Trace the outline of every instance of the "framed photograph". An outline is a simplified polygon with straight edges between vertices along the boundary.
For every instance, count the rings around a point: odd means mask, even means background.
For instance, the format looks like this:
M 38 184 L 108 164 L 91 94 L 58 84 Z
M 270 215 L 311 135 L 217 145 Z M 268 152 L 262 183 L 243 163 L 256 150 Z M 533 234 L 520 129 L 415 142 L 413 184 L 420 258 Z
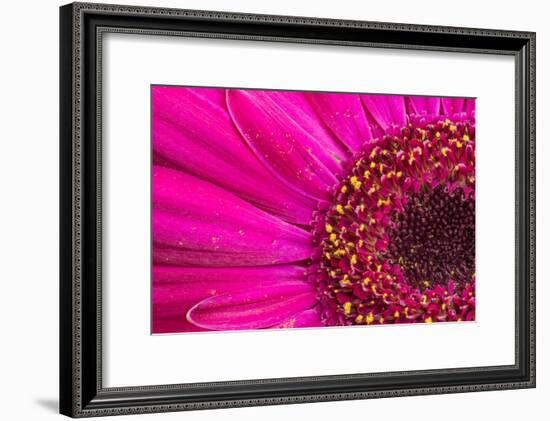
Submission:
M 61 6 L 60 237 L 60 412 L 79 417 L 524 388 L 535 387 L 535 33 L 525 32 L 77 3 Z

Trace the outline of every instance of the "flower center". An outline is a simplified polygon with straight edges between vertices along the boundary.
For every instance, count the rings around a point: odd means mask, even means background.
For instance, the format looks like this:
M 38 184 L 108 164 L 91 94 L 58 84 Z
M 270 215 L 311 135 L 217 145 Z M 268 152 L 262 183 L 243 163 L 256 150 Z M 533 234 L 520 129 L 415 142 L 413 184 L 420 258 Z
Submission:
M 402 212 L 395 213 L 392 218 L 393 225 L 388 229 L 389 241 L 388 249 L 383 255 L 386 261 L 399 265 L 409 284 L 419 287 L 435 284 L 446 285 L 449 279 L 453 279 L 457 284 L 462 285 L 471 280 L 475 270 L 475 201 L 470 198 L 465 199 L 462 189 L 458 188 L 453 194 L 446 193 L 444 187 L 439 186 L 434 189 L 425 188 L 409 197 L 409 201 Z
M 334 202 L 316 216 L 313 229 L 320 253 L 318 271 L 315 275 L 322 320 L 328 325 L 370 324 L 469 320 L 474 318 L 475 299 L 475 126 L 468 121 L 456 122 L 447 120 L 429 124 L 412 124 L 365 145 L 347 170 L 347 175 L 334 191 Z

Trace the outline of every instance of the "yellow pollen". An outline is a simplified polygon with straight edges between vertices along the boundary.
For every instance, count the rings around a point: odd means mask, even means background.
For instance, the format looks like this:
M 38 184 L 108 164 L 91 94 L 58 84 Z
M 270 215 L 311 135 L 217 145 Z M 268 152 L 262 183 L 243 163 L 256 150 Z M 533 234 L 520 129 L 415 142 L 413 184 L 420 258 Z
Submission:
M 361 231 L 361 232 L 365 230 L 365 224 L 360 224 L 359 230 Z
M 360 211 L 363 212 L 365 211 L 365 205 L 363 202 L 360 206 Z
M 355 323 L 360 323 L 362 322 L 364 317 L 362 316 L 364 315 L 358 315 L 355 320 L 357 322 Z
M 376 272 L 380 272 L 382 268 L 382 265 L 377 265 L 376 270 Z
M 470 139 L 470 137 L 466 134 L 465 133 L 462 137 L 463 141 L 468 142 Z
M 452 132 L 456 130 L 457 126 L 456 128 L 456 125 L 450 125 L 450 126 L 449 128 L 451 132 L 452 130 Z
M 350 314 L 351 310 L 352 304 L 351 302 L 346 302 L 344 305 L 344 313 L 346 314 Z
M 366 317 L 366 322 L 367 324 L 371 324 L 374 320 L 374 317 L 372 313 L 369 313 Z
M 398 171 L 396 174 L 397 177 L 400 178 L 401 178 L 403 174 L 402 171 Z
M 373 259 L 372 255 L 368 255 L 367 259 L 369 262 Z
M 370 175 L 370 171 L 366 170 L 364 173 L 364 175 L 365 179 L 369 179 Z
M 463 147 L 463 143 L 462 143 L 458 141 L 456 143 L 456 147 L 459 149 Z
M 336 209 L 337 212 L 342 215 L 344 214 L 344 210 L 342 206 L 343 205 L 338 204 L 335 209 Z
M 358 243 L 358 247 L 361 248 L 362 248 L 364 243 L 362 239 L 359 239 Z
M 424 293 L 422 296 L 421 302 L 422 304 L 426 304 L 427 302 L 427 297 Z
M 335 271 L 330 271 L 330 275 L 333 279 L 336 275 Z
M 372 169 L 374 169 L 376 167 L 376 163 L 375 162 L 371 162 L 370 167 Z
M 449 149 L 446 147 L 445 147 L 441 149 L 441 151 L 444 157 L 447 157 L 448 151 Z
M 357 265 L 357 257 L 354 253 L 354 255 L 352 255 L 350 260 L 351 264 L 355 265 L 356 263 Z
M 446 310 L 446 304 L 443 304 L 442 303 L 441 308 L 443 311 Z
M 381 163 L 379 167 L 379 170 L 382 174 L 384 166 L 382 163 Z
M 393 314 L 394 318 L 399 318 L 400 316 L 400 315 L 399 311 L 395 311 L 394 316 Z
M 347 186 L 345 185 L 344 184 L 341 188 L 341 193 L 346 193 L 347 189 Z
M 379 323 L 382 324 L 384 323 L 385 319 L 382 317 L 379 318 Z
M 379 199 L 377 204 L 379 208 L 380 207 L 383 205 L 389 205 L 391 203 L 391 199 L 389 197 L 386 199 Z
M 333 229 L 333 228 L 330 224 L 326 224 L 325 227 L 326 232 L 328 233 L 332 233 Z
M 368 277 L 366 277 L 363 281 L 364 285 L 368 285 L 371 281 L 372 280 Z
M 441 133 L 440 132 L 436 132 L 435 137 L 437 138 L 435 139 L 440 139 L 441 135 Z
M 329 237 L 330 241 L 333 242 L 337 239 L 337 235 L 335 233 L 331 233 Z
M 433 321 L 431 317 L 431 316 L 427 318 L 423 321 L 426 323 L 432 323 Z
M 350 181 L 353 186 L 355 190 L 359 190 L 361 186 L 361 182 L 358 180 L 356 176 L 352 176 L 350 180 Z

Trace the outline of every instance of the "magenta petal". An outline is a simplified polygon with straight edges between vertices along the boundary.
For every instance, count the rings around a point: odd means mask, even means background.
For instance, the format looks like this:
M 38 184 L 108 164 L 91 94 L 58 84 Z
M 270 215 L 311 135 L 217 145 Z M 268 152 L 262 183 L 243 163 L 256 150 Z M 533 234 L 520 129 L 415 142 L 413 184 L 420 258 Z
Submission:
M 183 332 L 193 332 L 206 330 L 195 325 L 187 320 L 186 315 L 188 309 L 192 307 L 196 302 L 186 301 L 188 302 L 174 301 L 169 299 L 163 300 L 157 297 L 156 301 L 152 305 L 152 333 L 157 334 Z
M 472 113 L 475 113 L 475 101 L 477 101 L 473 98 L 466 98 L 465 101 L 465 110 L 467 114 L 467 116 L 471 116 Z
M 353 152 L 358 152 L 362 144 L 372 138 L 371 132 L 359 96 L 352 94 L 326 94 L 314 93 L 306 96 L 324 122 L 345 145 Z
M 249 290 L 277 284 L 300 281 L 304 279 L 304 268 L 297 266 L 264 266 L 241 268 L 200 268 L 165 266 L 153 266 L 152 306 L 153 310 L 153 333 L 186 332 L 204 330 L 186 320 L 186 315 L 190 308 L 202 300 L 213 295 Z
M 300 109 L 293 109 L 289 102 L 280 100 L 278 96 L 268 92 L 254 91 L 230 90 L 227 94 L 227 102 L 230 113 L 241 134 L 261 161 L 276 175 L 287 184 L 297 190 L 317 199 L 330 199 L 328 189 L 338 182 L 333 169 L 338 164 L 338 159 L 292 117 L 300 113 Z M 307 119 L 307 112 L 302 118 Z
M 311 284 L 297 282 L 254 289 L 243 292 L 218 295 L 205 299 L 190 309 L 187 315 L 188 320 L 200 327 L 213 330 L 252 329 L 266 328 L 280 323 L 295 314 L 312 307 L 316 302 L 316 292 Z
M 255 207 L 223 189 L 187 174 L 161 167 L 154 166 L 153 171 L 153 258 L 156 263 L 192 266 L 245 266 L 264 265 L 297 261 L 308 259 L 313 251 L 309 232 L 281 220 Z
M 183 301 L 192 301 L 197 302 L 209 296 L 242 291 L 285 283 L 305 280 L 305 267 L 288 265 L 245 267 L 217 268 L 184 267 L 170 266 L 153 266 L 153 302 L 158 298 L 163 299 L 168 295 L 172 300 Z
M 406 124 L 406 119 L 405 102 L 403 96 L 385 95 L 362 95 L 361 98 L 368 112 L 386 133 L 392 126 L 404 127 Z
M 440 105 L 441 101 L 439 97 L 419 96 L 410 96 L 409 99 L 413 108 L 413 112 L 417 114 L 424 115 L 440 115 Z
M 259 162 L 235 128 L 227 112 L 225 101 L 225 90 L 219 89 L 164 87 L 154 87 L 152 93 L 153 109 L 152 132 L 155 162 L 189 172 L 231 191 L 269 212 L 278 215 L 291 223 L 305 224 L 309 222 L 312 210 L 316 208 L 316 202 L 282 184 Z
M 266 93 L 286 115 L 289 118 L 312 137 L 319 146 L 315 155 L 332 173 L 339 173 L 342 169 L 342 163 L 347 157 L 348 153 L 340 144 L 338 140 L 325 125 L 310 103 L 307 99 L 306 94 L 300 92 L 280 91 L 271 91 Z
M 464 111 L 464 106 L 465 102 L 464 98 L 441 98 L 443 109 L 446 115 L 452 116 L 454 114 Z
M 293 316 L 283 322 L 275 327 L 278 328 L 290 328 L 313 327 L 321 327 L 325 326 L 321 321 L 319 310 L 317 308 L 313 308 L 304 311 Z

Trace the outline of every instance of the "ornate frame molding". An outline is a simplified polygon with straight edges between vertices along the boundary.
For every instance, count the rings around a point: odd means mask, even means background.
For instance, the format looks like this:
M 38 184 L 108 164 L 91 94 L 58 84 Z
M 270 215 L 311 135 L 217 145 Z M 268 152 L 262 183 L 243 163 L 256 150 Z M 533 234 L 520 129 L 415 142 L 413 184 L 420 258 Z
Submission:
M 116 415 L 214 408 L 373 398 L 525 388 L 535 387 L 535 33 L 525 32 L 294 17 L 80 3 L 75 3 L 61 7 L 60 67 L 61 71 L 60 230 L 60 333 L 60 412 L 71 417 Z M 514 55 L 516 63 L 516 363 L 512 366 L 486 367 L 261 380 L 116 388 L 102 387 L 101 288 L 101 57 L 102 35 L 111 32 L 307 43 Z M 323 385 L 323 391 L 314 388 Z

